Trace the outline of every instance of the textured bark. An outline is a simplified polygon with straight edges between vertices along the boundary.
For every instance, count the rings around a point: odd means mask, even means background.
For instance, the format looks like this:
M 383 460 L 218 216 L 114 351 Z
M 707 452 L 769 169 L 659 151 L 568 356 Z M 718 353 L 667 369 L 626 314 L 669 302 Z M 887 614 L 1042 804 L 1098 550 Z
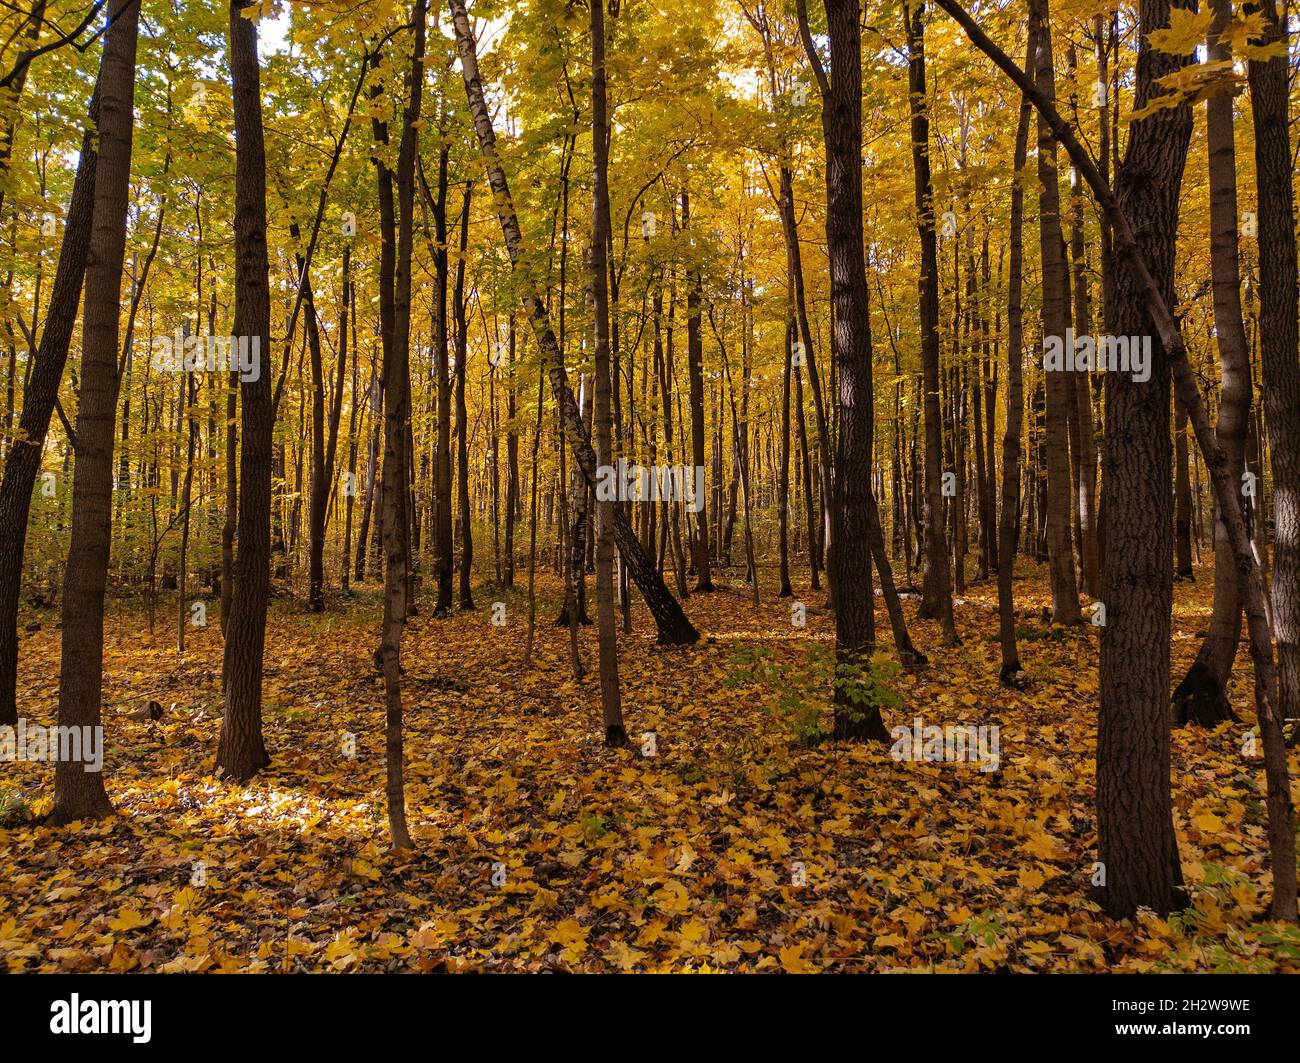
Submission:
M 1124 546 L 1109 553 L 1101 582 L 1108 623 L 1102 628 L 1097 768 L 1099 860 L 1106 866 L 1106 886 L 1099 892 L 1104 909 L 1113 917 L 1129 917 L 1142 905 L 1164 914 L 1185 904 L 1170 798 L 1168 709 L 1172 568 L 1170 373 L 1168 354 L 1156 338 L 1152 344 L 1153 364 L 1149 381 L 1136 383 L 1129 374 L 1109 373 L 1106 380 L 1106 441 L 1102 471 L 1106 488 L 1106 541 Z M 1191 108 L 1185 103 L 1132 124 L 1126 155 L 1116 176 L 1118 204 L 1127 217 L 1143 219 L 1136 239 L 1166 305 L 1172 305 L 1179 194 L 1191 127 Z M 1155 79 L 1178 70 L 1186 60 L 1149 49 L 1145 34 L 1169 23 L 1169 0 L 1140 0 L 1140 49 L 1134 105 L 1138 109 L 1160 92 Z M 1132 262 L 1125 257 L 1116 263 L 1114 326 L 1116 335 L 1150 335 L 1156 330 Z
M 871 577 L 871 524 L 875 513 L 869 476 L 872 451 L 872 347 L 862 222 L 861 151 L 861 87 L 860 6 L 858 0 L 825 0 L 832 59 L 829 83 L 823 94 L 822 126 L 826 150 L 827 221 L 826 225 L 839 390 L 839 420 L 833 488 L 835 494 L 831 584 L 835 590 L 836 651 L 835 738 L 886 742 L 889 737 L 877 705 L 854 704 L 853 673 L 868 666 L 868 657 L 874 649 L 874 600 Z
M 118 364 L 119 313 L 134 122 L 133 109 L 139 10 L 138 0 L 119 0 L 110 12 L 111 24 L 106 34 L 100 81 L 99 152 L 87 262 L 70 546 L 63 587 L 57 724 L 61 728 L 101 728 L 104 634 L 104 600 L 111 545 L 112 476 L 119 377 Z M 60 758 L 55 766 L 54 803 L 47 823 L 54 826 L 113 814 L 100 771 L 87 771 L 84 762 Z
M 1079 444 L 1074 462 L 1080 579 L 1082 589 L 1092 599 L 1100 594 L 1100 576 L 1097 534 L 1097 453 L 1096 428 L 1092 403 L 1092 385 L 1088 373 L 1077 371 L 1071 375 Z M 1087 256 L 1084 238 L 1084 184 L 1076 168 L 1072 167 L 1070 174 L 1070 253 L 1072 273 L 1073 323 L 1076 335 L 1092 335 L 1093 319 Z M 1077 65 L 1075 48 L 1072 42 L 1068 49 L 1069 78 L 1073 86 Z M 1076 102 L 1072 91 L 1072 107 Z
M 426 22 L 426 0 L 416 0 L 413 11 L 413 46 L 396 171 L 397 235 L 393 279 L 393 329 L 391 343 L 384 348 L 383 374 L 388 404 L 385 420 L 381 518 L 385 557 L 384 614 L 379 654 L 385 685 L 386 799 L 391 847 L 395 850 L 409 849 L 412 844 L 406 821 L 404 779 L 403 707 L 401 687 L 401 643 L 409 605 L 408 563 L 410 526 L 407 483 L 407 433 L 411 412 L 409 369 L 415 169 L 423 89 Z
M 697 266 L 687 271 L 687 341 L 689 398 L 692 432 L 692 459 L 695 468 L 705 468 L 705 419 L 703 373 L 703 350 L 701 326 L 702 272 Z M 711 550 L 708 529 L 708 500 L 706 491 L 696 502 L 694 548 L 693 554 L 697 580 L 695 592 L 708 593 L 715 589 L 711 577 Z M 684 190 L 681 195 L 682 227 L 691 241 L 689 194 Z
M 437 443 L 435 455 L 436 504 L 435 509 L 435 573 L 437 588 L 435 615 L 445 615 L 451 610 L 453 591 L 452 475 L 451 422 L 452 387 L 448 358 L 447 304 L 448 272 L 446 200 L 448 184 L 448 150 L 445 145 L 439 152 L 438 187 L 436 201 L 426 192 L 431 201 L 435 220 L 437 246 L 433 256 L 437 278 L 437 311 L 434 372 L 437 382 Z
M 312 379 L 312 422 L 311 489 L 309 509 L 309 606 L 314 612 L 323 610 L 324 548 L 328 506 L 335 464 L 348 352 L 348 319 L 350 307 L 350 247 L 345 247 L 342 264 L 342 303 L 338 330 L 337 353 L 331 404 L 327 412 L 319 330 L 315 313 L 314 296 L 309 290 L 304 297 L 306 312 Z M 309 287 L 309 281 L 304 277 L 304 288 Z
M 241 380 L 242 428 L 237 532 L 238 550 L 223 664 L 225 705 L 216 764 L 219 774 L 244 782 L 269 763 L 262 733 L 261 696 L 271 543 L 271 503 L 274 409 L 267 353 L 270 348 L 270 305 L 267 243 L 265 156 L 259 81 L 256 26 L 241 14 L 241 0 L 231 0 L 229 29 L 236 149 L 235 212 L 234 226 L 236 269 L 234 335 L 258 341 L 262 358 L 255 380 Z
M 1182 580 L 1193 580 L 1191 510 L 1192 506 L 1186 411 L 1176 403 L 1174 427 L 1175 471 L 1175 550 L 1174 569 L 1176 578 Z
M 465 289 L 465 271 L 472 183 L 466 182 L 462 208 L 460 241 L 453 297 L 456 359 L 455 374 L 456 441 L 458 469 L 457 476 L 457 501 L 461 555 L 458 577 L 458 607 L 463 611 L 473 611 L 475 607 L 472 590 L 473 541 L 469 478 L 468 436 L 469 431 L 465 392 L 468 352 Z M 495 441 L 493 463 L 495 468 Z
M 476 46 L 463 0 L 449 0 L 471 115 L 495 200 L 506 247 L 521 290 L 521 300 L 538 344 L 573 456 L 589 486 L 595 487 L 597 463 L 595 452 L 582 430 L 580 413 L 568 383 L 563 358 L 545 304 L 523 258 L 523 238 L 512 202 L 508 182 L 496 151 L 494 130 L 484 96 L 477 60 Z M 692 644 L 700 637 L 663 581 L 652 558 L 639 542 L 621 509 L 613 507 L 613 532 L 624 563 L 655 619 L 661 644 Z

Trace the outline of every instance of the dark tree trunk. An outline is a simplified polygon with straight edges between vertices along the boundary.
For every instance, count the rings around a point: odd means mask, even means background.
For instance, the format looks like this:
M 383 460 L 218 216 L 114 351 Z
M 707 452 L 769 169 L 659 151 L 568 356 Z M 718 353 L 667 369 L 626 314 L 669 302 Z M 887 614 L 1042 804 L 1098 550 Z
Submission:
M 833 60 L 829 80 L 824 76 L 822 124 L 826 149 L 827 235 L 839 389 L 839 420 L 833 487 L 835 494 L 831 581 L 834 588 L 836 632 L 835 738 L 888 742 L 889 736 L 878 706 L 859 702 L 856 681 L 874 647 L 874 599 L 870 572 L 874 509 L 869 476 L 872 457 L 872 360 L 870 318 L 862 223 L 860 6 L 858 0 L 824 0 Z
M 262 733 L 261 694 L 270 567 L 270 537 L 274 410 L 267 354 L 270 348 L 270 303 L 268 270 L 265 165 L 256 26 L 242 14 L 241 0 L 230 0 L 229 38 L 236 145 L 235 217 L 234 222 L 236 269 L 234 334 L 258 345 L 260 357 L 255 379 L 241 380 L 242 426 L 239 485 L 238 544 L 230 618 L 227 626 L 223 672 L 225 679 L 225 706 L 216 765 L 220 775 L 245 782 L 269 763 Z
M 88 127 L 84 133 L 45 324 L 25 388 L 18 434 L 5 455 L 3 478 L 0 482 L 0 726 L 17 724 L 16 689 L 18 654 L 17 621 L 24 551 L 33 492 L 76 321 L 86 267 L 96 189 L 97 156 L 95 131 L 100 117 L 100 92 L 97 84 L 90 101 Z
M 1081 620 L 1071 543 L 1070 512 L 1071 487 L 1068 418 L 1070 408 L 1075 405 L 1071 372 L 1049 370 L 1044 362 L 1046 396 L 1044 454 L 1046 469 L 1046 524 L 1053 623 L 1078 624 Z M 1037 163 L 1039 183 L 1040 251 L 1042 267 L 1043 340 L 1054 338 L 1065 347 L 1068 315 L 1066 260 L 1061 225 L 1056 143 L 1046 119 L 1039 115 Z M 1049 104 L 1055 105 L 1054 65 L 1047 0 L 1030 0 L 1031 17 L 1038 20 L 1039 32 L 1035 68 L 1036 85 Z
M 1007 345 L 1007 387 L 1005 425 L 1002 447 L 1003 476 L 999 533 L 998 583 L 999 637 L 1001 655 L 1000 680 L 1005 686 L 1018 687 L 1023 685 L 1026 677 L 1018 655 L 1013 584 L 1020 500 L 1023 418 L 1024 413 L 1022 284 L 1023 280 L 1023 226 L 1024 176 L 1031 109 L 1028 99 L 1021 102 L 1015 139 L 1010 211 L 1009 260 L 1007 299 L 1008 340 Z M 1035 27 L 1031 21 L 1027 46 L 1027 66 L 1031 65 L 1037 45 Z
M 460 243 L 453 298 L 456 358 L 455 375 L 456 437 L 458 471 L 457 478 L 457 506 L 459 513 L 461 559 L 459 569 L 459 609 L 472 612 L 475 608 L 472 590 L 473 541 L 468 462 L 468 426 L 465 396 L 468 344 L 465 298 L 464 294 L 466 253 L 468 238 L 472 182 L 466 182 L 461 219 Z M 495 439 L 492 444 L 495 451 Z
M 692 430 L 692 458 L 695 469 L 705 469 L 705 415 L 703 377 L 703 353 L 701 327 L 702 273 L 697 264 L 688 269 L 687 284 L 687 338 L 689 398 Z M 698 594 L 714 591 L 711 575 L 711 547 L 708 531 L 708 502 L 707 491 L 694 501 L 696 509 L 695 517 L 694 558 L 697 581 L 695 590 Z M 693 240 L 690 224 L 690 205 L 688 191 L 681 192 L 682 228 L 688 235 L 688 240 Z
M 598 465 L 609 466 L 613 458 L 610 370 L 610 322 L 607 248 L 611 230 L 608 176 L 610 130 L 607 117 L 607 81 L 605 50 L 604 0 L 590 0 L 591 38 L 593 160 L 593 190 L 591 283 L 594 299 L 594 378 L 593 429 Z M 600 690 L 606 746 L 622 746 L 628 741 L 622 714 L 617 651 L 617 623 L 614 598 L 614 550 L 612 520 L 614 512 L 623 508 L 616 500 L 598 498 L 596 505 L 596 584 Z M 697 463 L 702 452 L 697 444 Z M 701 524 L 701 535 L 708 527 Z M 707 539 L 703 548 L 707 558 Z
M 1255 135 L 1255 157 L 1258 199 L 1259 331 L 1262 372 L 1262 398 L 1270 449 L 1274 513 L 1273 616 L 1278 658 L 1278 705 L 1284 721 L 1300 718 L 1300 353 L 1297 346 L 1298 278 L 1289 106 L 1288 58 L 1285 54 L 1266 61 L 1250 60 L 1248 73 Z M 1269 43 L 1287 39 L 1273 0 L 1246 6 L 1246 10 L 1262 13 L 1267 28 L 1263 39 Z
M 104 600 L 111 544 L 113 454 L 119 380 L 118 363 L 119 315 L 134 122 L 133 109 L 139 10 L 138 0 L 118 0 L 111 9 L 100 78 L 99 152 L 87 263 L 79 405 L 76 429 L 71 539 L 63 587 L 60 668 L 57 721 L 60 728 L 100 729 L 103 676 Z M 47 823 L 56 827 L 76 820 L 99 818 L 113 814 L 100 771 L 91 771 L 83 760 L 59 758 L 55 767 L 54 804 Z
M 924 394 L 925 444 L 925 478 L 922 514 L 925 536 L 925 565 L 920 616 L 940 619 L 946 645 L 959 643 L 953 611 L 951 570 L 947 539 L 943 525 L 942 458 L 943 449 L 939 370 L 939 283 L 933 194 L 929 153 L 929 127 L 924 48 L 924 0 L 904 6 L 904 19 L 909 45 L 909 91 L 915 194 L 921 250 L 921 273 L 919 285 L 919 307 Z

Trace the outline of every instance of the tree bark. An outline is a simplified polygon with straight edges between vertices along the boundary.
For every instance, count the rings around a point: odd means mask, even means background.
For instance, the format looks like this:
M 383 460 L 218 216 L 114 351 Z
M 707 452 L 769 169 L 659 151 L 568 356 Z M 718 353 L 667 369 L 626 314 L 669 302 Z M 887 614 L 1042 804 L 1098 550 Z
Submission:
M 104 600 L 111 545 L 112 476 L 119 377 L 118 364 L 119 314 L 134 123 L 133 109 L 139 13 L 138 0 L 119 0 L 113 6 L 105 41 L 100 82 L 99 151 L 87 262 L 79 404 L 76 428 L 71 538 L 62 596 L 61 651 L 57 721 L 60 728 L 101 729 L 104 633 Z M 88 771 L 85 761 L 60 758 L 55 767 L 54 804 L 47 821 L 52 827 L 113 814 L 100 771 Z
M 269 369 L 265 357 L 270 348 L 270 303 L 267 244 L 265 153 L 260 96 L 256 25 L 242 15 L 242 0 L 231 0 L 229 25 L 230 59 L 236 142 L 235 216 L 234 221 L 236 268 L 234 334 L 258 345 L 260 357 L 255 379 L 241 379 L 242 427 L 239 482 L 238 543 L 230 617 L 227 627 L 223 668 L 225 679 L 225 705 L 216 764 L 219 774 L 244 783 L 270 762 L 262 736 L 261 693 L 269 583 L 274 409 Z

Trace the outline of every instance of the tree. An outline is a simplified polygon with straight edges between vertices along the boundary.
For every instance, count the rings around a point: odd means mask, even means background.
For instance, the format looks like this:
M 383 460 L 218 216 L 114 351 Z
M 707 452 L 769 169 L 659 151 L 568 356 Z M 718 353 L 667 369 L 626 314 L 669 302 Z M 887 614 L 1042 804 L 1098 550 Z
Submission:
M 921 253 L 919 292 L 924 398 L 925 458 L 923 520 L 925 536 L 925 565 L 921 616 L 939 619 L 947 646 L 959 643 L 953 610 L 949 547 L 943 526 L 942 416 L 940 406 L 939 352 L 939 285 L 933 188 L 931 178 L 924 39 L 924 1 L 905 5 L 903 11 L 908 43 L 912 157 L 915 180 L 915 198 Z
M 610 132 L 607 114 L 607 76 L 605 54 L 604 0 L 590 0 L 591 38 L 593 166 L 593 218 L 590 262 L 594 309 L 594 405 L 593 412 L 596 460 L 601 467 L 610 467 L 613 457 L 612 442 L 609 349 L 609 297 L 607 249 L 610 233 L 610 211 L 608 181 L 608 159 Z M 600 686 L 606 746 L 623 746 L 628 741 L 623 722 L 619 684 L 613 565 L 614 558 L 613 517 L 616 501 L 598 496 L 596 504 L 596 588 Z M 706 524 L 699 527 L 703 538 L 701 579 L 708 579 Z M 702 448 L 697 448 L 697 460 L 702 462 Z
M 236 272 L 234 334 L 248 339 L 249 348 L 262 353 L 256 372 L 240 379 L 241 428 L 237 534 L 238 545 L 223 665 L 225 707 L 217 756 L 217 772 L 243 783 L 269 763 L 262 733 L 261 698 L 270 567 L 272 441 L 275 415 L 269 368 L 264 359 L 270 348 L 270 296 L 267 253 L 266 162 L 262 120 L 256 25 L 242 14 L 241 0 L 230 0 L 229 45 L 236 141 L 234 225 Z
M 1219 414 L 1215 430 L 1217 443 L 1223 448 L 1231 477 L 1241 483 L 1245 461 L 1245 444 L 1251 404 L 1250 356 L 1241 303 L 1238 234 L 1239 223 L 1232 96 L 1217 92 L 1206 99 L 1211 259 L 1214 322 L 1220 366 Z M 1172 695 L 1174 724 L 1194 723 L 1211 727 L 1236 716 L 1227 698 L 1226 687 L 1241 635 L 1241 604 L 1231 544 L 1217 505 L 1213 529 L 1215 568 L 1212 612 L 1208 632 L 1192 665 Z M 1208 59 L 1218 62 L 1230 58 L 1231 48 L 1221 36 L 1231 13 L 1227 0 L 1213 0 L 1214 19 L 1207 37 Z
M 0 489 L 0 726 L 17 724 L 16 686 L 18 658 L 17 624 L 23 561 L 33 491 L 40 468 L 41 455 L 55 408 L 77 314 L 85 274 L 95 198 L 98 153 L 95 133 L 102 113 L 98 81 L 88 107 L 88 123 L 82 139 L 45 325 L 27 385 L 16 439 L 6 451 Z
M 869 300 L 862 229 L 861 140 L 861 48 L 860 7 L 857 0 L 824 0 L 831 51 L 830 75 L 821 68 L 814 49 L 808 49 L 823 99 L 822 126 L 826 149 L 827 233 L 835 327 L 834 348 L 838 365 L 840 422 L 833 481 L 833 546 L 828 565 L 835 594 L 836 617 L 835 738 L 886 742 L 889 737 L 877 706 L 859 702 L 857 678 L 874 646 L 874 602 L 871 577 L 871 524 L 873 504 L 869 478 L 860 471 L 870 468 L 872 445 L 872 354 Z
M 58 723 L 61 728 L 101 728 L 104 638 L 104 600 L 111 545 L 110 531 L 115 420 L 119 380 L 118 361 L 119 309 L 134 126 L 133 110 L 139 13 L 138 0 L 117 0 L 110 12 L 100 79 L 99 151 L 87 262 L 79 404 L 76 426 L 72 526 L 63 595 Z M 49 817 L 51 826 L 113 814 L 101 774 L 70 758 L 56 763 L 54 805 Z
M 1070 461 L 1068 431 L 1068 407 L 1073 401 L 1073 379 L 1070 373 L 1048 369 L 1045 361 L 1046 418 L 1045 453 L 1047 474 L 1046 521 L 1053 623 L 1076 624 L 1081 621 L 1070 540 Z M 1062 234 L 1056 144 L 1045 118 L 1039 115 L 1037 163 L 1039 183 L 1040 255 L 1042 266 L 1043 335 L 1045 344 L 1053 339 L 1065 344 L 1067 311 L 1065 249 Z M 1055 82 L 1048 0 L 1030 0 L 1030 17 L 1038 26 L 1035 76 L 1039 90 L 1050 104 L 1055 105 Z
M 1271 57 L 1247 62 L 1255 140 L 1255 161 L 1258 199 L 1259 325 L 1263 406 L 1267 425 L 1273 478 L 1274 530 L 1273 614 L 1278 654 L 1279 710 L 1284 720 L 1300 718 L 1300 352 L 1297 323 L 1300 289 L 1297 271 L 1292 157 L 1289 136 L 1290 119 L 1287 38 L 1273 0 L 1263 0 L 1244 9 L 1263 16 L 1265 28 L 1261 43 L 1282 45 Z

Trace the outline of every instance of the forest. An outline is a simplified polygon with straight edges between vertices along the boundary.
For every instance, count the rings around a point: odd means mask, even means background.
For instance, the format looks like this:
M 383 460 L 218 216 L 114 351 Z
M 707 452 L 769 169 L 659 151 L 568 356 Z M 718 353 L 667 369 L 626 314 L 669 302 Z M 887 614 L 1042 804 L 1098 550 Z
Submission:
M 0 969 L 16 973 L 1300 973 L 1296 819 L 1300 734 L 1300 313 L 1295 196 L 1298 13 L 1276 0 L 57 0 L 0 3 Z

